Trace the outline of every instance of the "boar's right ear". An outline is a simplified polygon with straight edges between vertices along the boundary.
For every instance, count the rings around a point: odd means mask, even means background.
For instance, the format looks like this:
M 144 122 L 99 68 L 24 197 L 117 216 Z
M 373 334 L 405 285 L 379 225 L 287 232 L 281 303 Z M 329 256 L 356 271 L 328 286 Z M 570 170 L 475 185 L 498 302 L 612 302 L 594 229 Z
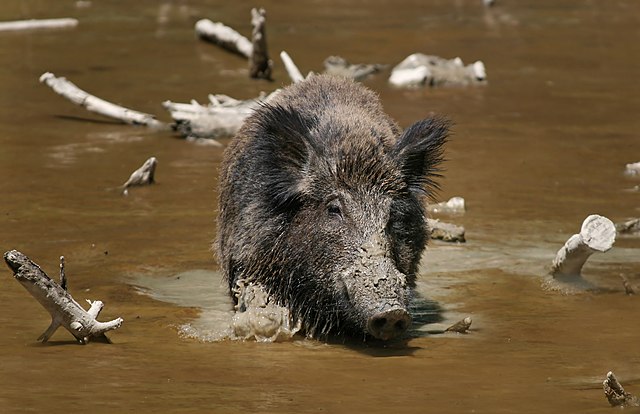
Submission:
M 401 169 L 402 173 L 411 192 L 430 195 L 440 188 L 434 179 L 441 176 L 439 165 L 443 160 L 443 147 L 448 138 L 450 122 L 443 118 L 433 117 L 416 122 L 405 130 L 396 143 L 392 150 L 392 154 Z
M 310 133 L 317 123 L 317 119 L 306 117 L 290 107 L 279 105 L 262 104 L 256 115 L 257 125 L 256 155 L 262 180 L 266 184 L 265 195 L 269 204 L 277 211 L 294 211 L 300 204 L 308 186 L 307 171 L 313 143 Z

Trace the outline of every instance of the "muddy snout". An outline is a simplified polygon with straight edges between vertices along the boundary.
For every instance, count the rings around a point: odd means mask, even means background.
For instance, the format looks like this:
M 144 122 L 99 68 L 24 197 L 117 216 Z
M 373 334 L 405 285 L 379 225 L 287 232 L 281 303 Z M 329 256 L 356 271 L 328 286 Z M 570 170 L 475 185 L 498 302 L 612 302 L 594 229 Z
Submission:
M 367 328 L 369 334 L 377 339 L 386 340 L 395 338 L 401 335 L 407 330 L 411 323 L 411 316 L 404 308 L 393 308 L 376 313 L 368 319 Z

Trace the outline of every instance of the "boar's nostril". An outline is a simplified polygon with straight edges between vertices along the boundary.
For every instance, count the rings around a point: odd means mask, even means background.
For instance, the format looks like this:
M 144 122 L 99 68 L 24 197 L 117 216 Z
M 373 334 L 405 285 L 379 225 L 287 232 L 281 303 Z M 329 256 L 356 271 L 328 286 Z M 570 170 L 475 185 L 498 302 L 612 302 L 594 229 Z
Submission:
M 408 327 L 411 321 L 411 317 L 407 311 L 401 308 L 397 308 L 381 312 L 380 312 L 369 318 L 367 329 L 370 335 L 378 339 L 387 340 L 394 338 L 402 334 Z

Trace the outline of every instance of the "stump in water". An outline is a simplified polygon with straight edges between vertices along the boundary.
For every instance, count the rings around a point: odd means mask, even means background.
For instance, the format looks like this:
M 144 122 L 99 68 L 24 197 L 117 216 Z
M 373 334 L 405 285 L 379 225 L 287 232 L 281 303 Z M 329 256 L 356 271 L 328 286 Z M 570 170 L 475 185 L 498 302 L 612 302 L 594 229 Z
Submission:
M 581 269 L 589 257 L 596 252 L 605 252 L 612 248 L 615 241 L 616 231 L 614 224 L 608 218 L 597 215 L 590 215 L 584 221 L 579 234 L 575 234 L 569 238 L 565 244 L 558 252 L 553 262 L 551 273 L 554 278 L 571 279 L 579 279 L 581 276 Z
M 266 12 L 264 8 L 258 9 L 254 8 L 251 10 L 252 36 L 252 52 L 249 61 L 250 71 L 250 77 L 253 78 L 272 80 L 271 75 L 273 62 L 269 57 L 267 47 L 265 24 L 266 22 Z
M 64 275 L 64 259 L 61 257 L 61 265 L 60 274 L 63 287 L 51 279 L 46 274 L 40 267 L 23 254 L 15 250 L 4 253 L 5 262 L 14 273 L 15 279 L 51 314 L 52 322 L 45 332 L 38 337 L 38 341 L 46 342 L 60 326 L 65 327 L 76 339 L 80 344 L 85 344 L 92 338 L 101 338 L 108 341 L 105 333 L 110 330 L 116 329 L 121 326 L 123 319 L 118 318 L 108 322 L 100 322 L 96 320 L 104 304 L 100 301 L 86 301 L 90 304 L 90 308 L 87 312 L 80 306 L 66 290 L 66 279 Z
M 123 195 L 128 195 L 128 189 L 132 186 L 149 185 L 155 183 L 154 179 L 155 169 L 157 165 L 157 159 L 154 157 L 149 157 L 142 166 L 132 173 L 128 180 L 123 186 Z

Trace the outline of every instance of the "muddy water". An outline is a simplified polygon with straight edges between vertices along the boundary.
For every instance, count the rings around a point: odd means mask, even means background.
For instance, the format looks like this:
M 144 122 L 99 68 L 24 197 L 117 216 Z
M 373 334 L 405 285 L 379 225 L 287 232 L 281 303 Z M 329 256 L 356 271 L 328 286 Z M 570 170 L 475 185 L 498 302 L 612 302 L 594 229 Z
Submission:
M 114 344 L 74 345 L 61 329 L 46 346 L 34 340 L 48 325 L 48 315 L 5 270 L 0 291 L 0 412 L 57 412 L 86 409 L 96 412 L 562 412 L 610 412 L 599 383 L 612 369 L 631 391 L 640 394 L 640 300 L 624 295 L 619 274 L 640 286 L 640 239 L 618 239 L 612 252 L 591 258 L 584 275 L 600 289 L 572 296 L 541 290 L 541 279 L 558 248 L 591 212 L 619 221 L 640 215 L 640 192 L 625 191 L 640 183 L 622 174 L 625 163 L 640 161 L 640 30 L 640 3 L 632 0 L 499 1 L 497 7 L 486 11 L 477 0 L 443 0 L 428 2 L 262 2 L 269 12 L 268 34 L 273 56 L 285 48 L 303 71 L 320 70 L 323 58 L 337 53 L 355 62 L 396 63 L 415 51 L 485 62 L 490 84 L 481 88 L 401 91 L 387 87 L 385 74 L 365 82 L 381 94 L 386 110 L 404 126 L 432 111 L 446 114 L 456 122 L 441 199 L 462 194 L 469 204 L 466 215 L 448 219 L 467 227 L 467 245 L 431 244 L 424 259 L 420 290 L 441 307 L 442 322 L 471 314 L 475 329 L 465 337 L 424 334 L 385 348 L 301 341 L 271 344 L 248 342 L 204 342 L 179 336 L 179 326 L 195 323 L 207 303 L 201 294 L 158 299 L 138 293 L 133 281 L 141 277 L 154 287 L 189 271 L 218 284 L 216 268 L 208 247 L 215 234 L 215 197 L 221 149 L 190 144 L 168 134 L 120 125 L 83 112 L 36 82 L 45 70 L 65 76 L 96 95 L 166 118 L 161 101 L 205 100 L 212 91 L 245 99 L 288 82 L 278 61 L 274 83 L 249 81 L 244 61 L 195 40 L 191 28 L 199 17 L 221 20 L 247 33 L 249 6 L 237 2 L 195 1 L 77 2 L 71 1 L 5 0 L 0 3 L 0 20 L 77 16 L 80 26 L 65 30 L 0 34 L 0 247 L 24 251 L 52 275 L 56 273 L 58 256 L 66 255 L 70 291 L 78 298 L 100 299 L 107 303 L 101 319 L 123 316 L 124 326 L 110 335 Z M 122 198 L 116 188 L 151 155 L 158 157 L 157 186 L 133 190 Z

